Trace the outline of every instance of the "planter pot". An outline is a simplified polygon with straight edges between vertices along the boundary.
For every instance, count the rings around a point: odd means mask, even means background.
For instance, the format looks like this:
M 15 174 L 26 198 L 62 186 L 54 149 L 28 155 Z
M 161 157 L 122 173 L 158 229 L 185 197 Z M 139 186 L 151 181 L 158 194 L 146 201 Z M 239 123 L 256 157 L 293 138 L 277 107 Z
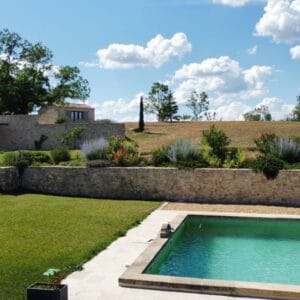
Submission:
M 68 289 L 67 285 L 61 285 L 63 284 L 57 285 L 48 284 L 46 283 L 37 282 L 30 285 L 27 289 L 27 300 L 68 300 Z

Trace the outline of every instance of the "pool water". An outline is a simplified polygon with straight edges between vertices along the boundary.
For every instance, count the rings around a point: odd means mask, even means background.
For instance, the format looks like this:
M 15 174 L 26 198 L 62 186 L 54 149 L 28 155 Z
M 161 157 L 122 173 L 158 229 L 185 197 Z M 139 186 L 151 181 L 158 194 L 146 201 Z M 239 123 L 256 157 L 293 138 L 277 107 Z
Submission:
M 176 231 L 145 271 L 146 274 L 153 274 L 210 279 L 241 281 L 285 284 L 300 285 L 300 220 L 282 219 L 273 219 L 197 216 L 188 216 Z

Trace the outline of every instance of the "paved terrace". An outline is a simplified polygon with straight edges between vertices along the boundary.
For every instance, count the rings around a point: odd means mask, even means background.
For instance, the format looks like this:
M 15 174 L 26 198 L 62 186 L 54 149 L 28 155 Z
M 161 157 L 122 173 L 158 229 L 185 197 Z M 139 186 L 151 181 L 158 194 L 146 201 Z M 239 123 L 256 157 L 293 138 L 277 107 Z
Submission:
M 187 299 L 190 300 L 198 299 L 205 300 L 237 300 L 237 297 L 217 296 L 198 294 L 161 291 L 143 289 L 125 288 L 118 286 L 118 279 L 128 266 L 133 263 L 138 256 L 146 249 L 149 244 L 158 234 L 162 224 L 173 220 L 179 213 L 197 211 L 209 211 L 261 213 L 284 214 L 300 214 L 300 208 L 282 208 L 276 207 L 220 205 L 180 204 L 167 204 L 155 211 L 150 215 L 138 226 L 130 230 L 125 237 L 120 238 L 114 242 L 105 250 L 100 253 L 84 265 L 82 271 L 75 272 L 68 276 L 64 281 L 69 287 L 69 296 L 70 300 L 98 300 L 103 299 L 108 300 L 112 299 L 123 300 L 144 300 L 153 299 L 158 300 L 162 299 L 183 300 Z M 246 300 L 251 298 L 240 298 Z

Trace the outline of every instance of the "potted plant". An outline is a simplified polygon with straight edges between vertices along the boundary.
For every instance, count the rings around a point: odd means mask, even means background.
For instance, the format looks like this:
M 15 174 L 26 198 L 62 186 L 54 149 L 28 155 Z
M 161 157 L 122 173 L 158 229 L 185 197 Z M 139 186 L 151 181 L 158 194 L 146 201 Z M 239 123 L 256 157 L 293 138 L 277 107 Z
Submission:
M 59 269 L 48 269 L 43 275 L 48 277 L 48 282 L 36 282 L 31 285 L 27 288 L 27 300 L 67 300 L 68 298 L 68 289 L 67 285 L 61 284 L 60 283 L 60 282 L 62 278 L 61 273 Z

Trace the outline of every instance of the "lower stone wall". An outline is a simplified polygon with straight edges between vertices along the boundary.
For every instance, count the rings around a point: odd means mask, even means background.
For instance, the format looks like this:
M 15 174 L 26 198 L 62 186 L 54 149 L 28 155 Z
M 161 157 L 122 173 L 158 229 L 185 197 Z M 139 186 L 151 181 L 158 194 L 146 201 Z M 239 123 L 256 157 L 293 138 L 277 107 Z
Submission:
M 0 192 L 11 192 L 17 190 L 19 186 L 19 177 L 17 169 L 12 167 L 2 167 L 4 168 L 0 168 Z
M 205 169 L 181 170 L 170 168 L 99 168 L 95 169 L 91 168 L 69 167 L 31 167 L 25 170 L 22 180 L 22 187 L 36 192 L 64 195 L 93 197 L 100 198 L 162 200 L 206 203 L 259 204 L 300 206 L 300 170 L 282 171 L 275 180 L 267 180 L 264 176 L 245 169 Z

